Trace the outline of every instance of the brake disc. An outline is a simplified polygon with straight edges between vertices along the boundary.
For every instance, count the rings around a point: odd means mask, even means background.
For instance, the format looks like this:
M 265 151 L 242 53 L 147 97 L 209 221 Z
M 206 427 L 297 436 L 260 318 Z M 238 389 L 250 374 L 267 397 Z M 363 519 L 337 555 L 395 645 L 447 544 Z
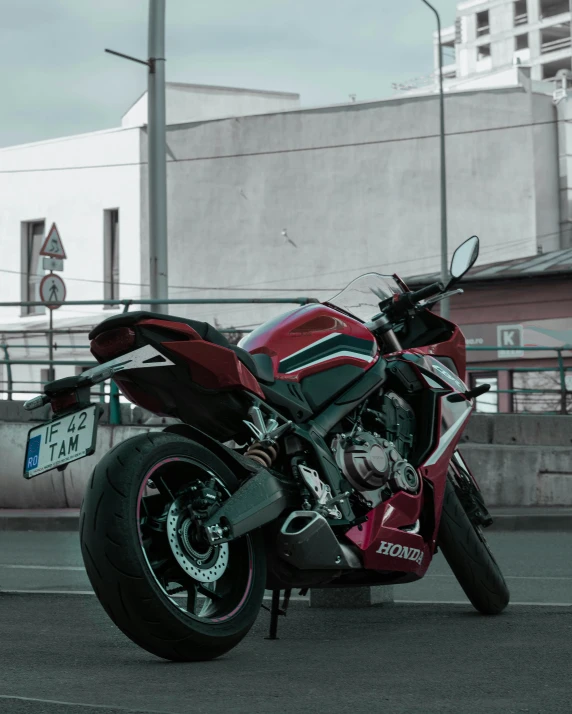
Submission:
M 223 575 L 228 565 L 229 553 L 228 543 L 224 543 L 214 546 L 208 546 L 208 550 L 201 552 L 191 543 L 189 535 L 190 520 L 187 511 L 181 508 L 180 498 L 171 504 L 167 519 L 167 531 L 170 547 L 177 561 L 183 570 L 194 579 L 200 582 L 215 582 Z

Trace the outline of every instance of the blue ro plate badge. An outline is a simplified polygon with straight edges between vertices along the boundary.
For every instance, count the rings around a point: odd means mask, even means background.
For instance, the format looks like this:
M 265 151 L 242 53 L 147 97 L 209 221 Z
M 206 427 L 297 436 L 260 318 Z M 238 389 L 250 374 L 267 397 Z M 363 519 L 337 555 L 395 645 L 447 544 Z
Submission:
M 28 435 L 24 468 L 24 477 L 28 479 L 67 463 L 77 460 L 94 453 L 97 429 L 99 407 L 95 404 L 86 408 L 31 429 Z

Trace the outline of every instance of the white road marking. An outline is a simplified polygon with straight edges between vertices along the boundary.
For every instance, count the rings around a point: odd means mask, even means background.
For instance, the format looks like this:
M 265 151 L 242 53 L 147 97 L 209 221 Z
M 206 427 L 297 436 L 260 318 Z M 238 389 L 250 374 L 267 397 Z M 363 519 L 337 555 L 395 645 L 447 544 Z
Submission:
M 395 600 L 394 604 L 440 604 L 463 605 L 469 606 L 470 604 L 468 600 L 462 601 L 438 600 Z M 515 606 L 561 607 L 572 607 L 572 602 L 557 603 L 547 602 L 537 602 L 515 601 L 509 603 L 508 607 Z
M 5 594 L 23 594 L 70 595 L 95 596 L 94 591 L 78 590 L 60 590 L 48 589 L 40 590 L 18 589 L 0 589 L 0 595 Z M 457 600 L 409 600 L 395 599 L 394 604 L 428 604 L 433 605 L 440 604 L 463 605 L 470 605 L 468 600 L 459 601 Z M 510 606 L 567 607 L 572 607 L 572 602 L 537 602 L 516 601 L 508 603 Z M 291 596 L 290 601 L 299 601 L 308 602 L 310 596 Z M 172 597 L 184 599 L 186 596 L 183 594 L 177 594 Z M 271 601 L 273 596 L 267 595 L 262 598 L 266 601 Z M 283 595 L 281 598 L 281 605 L 283 600 Z
M 0 568 L 13 569 L 47 570 L 56 570 L 71 571 L 81 571 L 85 572 L 85 568 L 82 566 L 61 566 L 39 565 L 31 565 L 9 564 L 0 564 Z
M 69 590 L 47 589 L 12 589 L 14 588 L 6 589 L 0 587 L 0 595 L 5 594 L 35 594 L 58 595 L 96 595 L 92 590 Z
M 572 580 L 572 576 L 510 576 L 504 575 L 504 579 L 511 579 L 534 580 Z M 423 579 L 430 578 L 446 578 L 455 579 L 455 575 L 441 574 L 429 574 L 425 575 Z
M 0 695 L 0 700 L 13 700 L 34 702 L 67 706 L 83 707 L 87 708 L 98 709 L 115 710 L 127 712 L 150 714 L 176 714 L 163 710 L 154 710 L 137 708 L 137 709 L 130 708 L 118 705 L 88 704 L 90 703 L 74 702 L 28 697 L 12 695 Z
M 81 566 L 38 565 L 2 564 L 0 564 L 0 568 L 11 569 L 36 570 L 59 571 L 57 570 L 79 572 L 85 572 L 85 568 Z M 504 575 L 505 579 L 532 580 L 546 581 L 561 580 L 572 580 L 572 576 L 518 576 Z M 421 579 L 436 578 L 445 578 L 455 580 L 455 576 L 451 574 L 427 574 Z

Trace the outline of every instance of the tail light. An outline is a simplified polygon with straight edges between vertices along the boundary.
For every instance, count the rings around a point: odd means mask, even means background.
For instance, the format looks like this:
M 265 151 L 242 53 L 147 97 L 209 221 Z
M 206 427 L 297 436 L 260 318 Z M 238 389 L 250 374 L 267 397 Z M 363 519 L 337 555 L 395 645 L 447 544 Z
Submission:
M 119 356 L 129 351 L 134 347 L 136 340 L 134 331 L 127 327 L 122 327 L 106 331 L 97 336 L 91 343 L 91 352 L 97 359 L 104 360 Z

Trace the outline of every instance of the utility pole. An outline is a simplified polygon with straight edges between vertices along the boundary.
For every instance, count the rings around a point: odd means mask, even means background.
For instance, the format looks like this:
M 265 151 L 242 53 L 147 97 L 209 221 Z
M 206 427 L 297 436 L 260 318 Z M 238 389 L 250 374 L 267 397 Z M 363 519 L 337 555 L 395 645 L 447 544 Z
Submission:
M 444 96 L 443 86 L 442 55 L 441 23 L 439 14 L 435 7 L 426 0 L 421 1 L 432 10 L 436 16 L 438 32 L 439 76 L 440 125 L 440 188 L 441 210 L 441 281 L 446 285 L 449 280 L 448 247 L 447 222 L 446 174 L 445 139 Z M 440 314 L 443 318 L 448 319 L 450 314 L 449 307 L 449 299 L 447 298 L 440 302 Z
M 166 118 L 165 95 L 165 0 L 149 0 L 148 51 L 149 60 L 145 61 L 110 49 L 104 51 L 120 57 L 146 65 L 148 69 L 148 91 L 147 95 L 148 107 L 148 182 L 150 293 L 150 299 L 168 300 L 167 202 L 166 179 Z M 168 305 L 163 303 L 152 306 L 154 311 L 168 314 Z
M 150 270 L 150 298 L 155 299 L 168 299 L 167 207 L 166 174 L 166 119 L 165 96 L 165 0 L 149 0 L 148 52 L 149 56 L 148 97 L 148 177 L 149 199 L 149 248 Z M 163 313 L 168 313 L 168 306 L 163 304 L 153 306 L 153 310 Z

